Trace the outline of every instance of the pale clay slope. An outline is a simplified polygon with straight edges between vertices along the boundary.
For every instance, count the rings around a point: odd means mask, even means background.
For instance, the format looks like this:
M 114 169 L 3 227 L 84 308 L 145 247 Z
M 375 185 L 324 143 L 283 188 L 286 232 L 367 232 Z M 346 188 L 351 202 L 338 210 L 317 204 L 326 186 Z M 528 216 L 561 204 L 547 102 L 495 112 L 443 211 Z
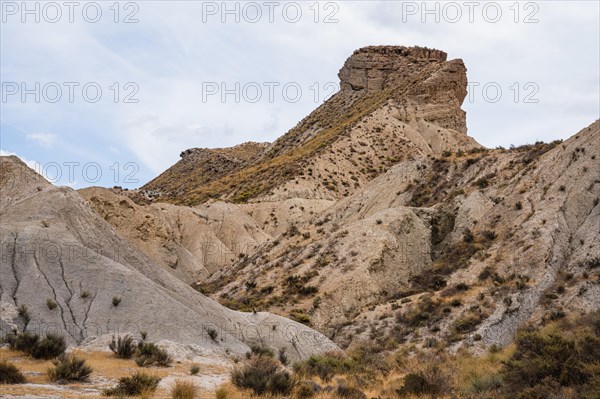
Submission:
M 290 275 L 301 275 L 315 268 L 316 263 L 327 263 L 308 283 L 319 287 L 320 305 L 311 317 L 311 325 L 346 344 L 350 336 L 361 337 L 353 324 L 376 323 L 377 318 L 390 310 L 384 296 L 408 289 L 410 277 L 427 268 L 439 247 L 461 241 L 465 228 L 478 229 L 501 215 L 494 228 L 499 237 L 484 260 L 474 258 L 467 268 L 457 271 L 449 280 L 449 285 L 461 282 L 478 285 L 477 276 L 487 264 L 507 275 L 513 273 L 529 276 L 531 289 L 511 294 L 512 305 L 507 308 L 499 298 L 492 317 L 482 323 L 477 333 L 482 335 L 484 344 L 508 342 L 517 327 L 529 319 L 539 319 L 544 312 L 538 305 L 542 292 L 556 281 L 558 271 L 576 271 L 581 262 L 600 255 L 598 238 L 600 230 L 599 207 L 592 204 L 599 195 L 599 121 L 533 162 L 532 167 L 519 169 L 511 165 L 520 155 L 507 152 L 493 152 L 465 170 L 461 167 L 444 177 L 467 191 L 448 203 L 419 208 L 407 206 L 412 196 L 409 188 L 416 181 L 422 181 L 431 165 L 431 159 L 421 158 L 399 164 L 352 195 L 338 202 L 300 198 L 241 205 L 215 203 L 190 209 L 157 203 L 144 209 L 162 209 L 162 218 L 167 216 L 165 209 L 178 209 L 182 212 L 206 212 L 208 208 L 227 209 L 235 217 L 224 223 L 202 224 L 203 235 L 212 234 L 233 237 L 245 237 L 260 227 L 266 240 L 253 240 L 259 251 L 244 251 L 248 258 L 235 267 L 225 264 L 221 273 L 216 269 L 209 281 L 217 282 L 228 275 L 234 280 L 219 291 L 236 297 L 245 295 L 244 282 L 256 281 L 259 286 L 280 285 Z M 591 310 L 600 306 L 598 286 L 585 281 L 572 287 L 560 302 L 568 310 Z M 498 175 L 497 182 L 481 190 L 472 183 L 493 171 Z M 292 224 L 302 232 L 310 232 L 311 238 L 283 236 Z M 219 240 L 219 245 L 235 249 L 231 242 L 252 242 L 233 238 L 228 242 Z M 439 231 L 432 238 L 432 222 L 435 218 Z M 457 313 L 443 323 L 446 327 L 461 314 Z M 239 216 L 239 210 L 246 212 L 255 222 Z M 577 148 L 585 148 L 585 153 L 573 158 Z M 523 203 L 523 210 L 515 210 L 515 202 Z M 291 309 L 279 308 L 283 315 Z M 184 240 L 192 243 L 194 235 Z M 578 295 L 583 286 L 586 293 Z M 502 198 L 498 205 L 493 201 Z M 229 250 L 233 258 L 235 250 Z
M 121 235 L 133 243 L 144 253 L 176 276 L 190 284 L 205 279 L 211 274 L 223 267 L 236 262 L 241 254 L 254 252 L 258 246 L 270 238 L 250 217 L 236 206 L 220 202 L 193 208 L 160 203 L 143 206 L 136 204 L 126 196 L 109 189 L 94 187 L 78 191 L 108 223 L 114 226 Z
M 481 146 L 472 138 L 463 133 L 442 127 L 434 123 L 426 122 L 413 112 L 408 112 L 391 99 L 386 105 L 378 109 L 364 118 L 350 130 L 349 134 L 341 137 L 332 144 L 330 148 L 311 159 L 306 169 L 311 168 L 314 172 L 312 176 L 307 175 L 287 182 L 274 189 L 267 195 L 251 202 L 279 201 L 290 198 L 320 199 L 331 200 L 339 199 L 340 192 L 331 191 L 322 186 L 323 178 L 345 183 L 344 187 L 350 194 L 356 190 L 355 182 L 361 187 L 371 180 L 360 171 L 365 165 L 354 162 L 357 156 L 374 161 L 376 169 L 381 165 L 383 160 L 396 157 L 412 157 L 432 155 L 439 155 L 444 151 L 467 150 Z M 357 148 L 359 154 L 352 150 Z M 385 142 L 381 145 L 381 138 Z M 348 177 L 355 176 L 355 180 Z
M 23 317 L 16 317 L 16 307 L 26 305 L 32 318 L 26 330 L 36 332 L 54 330 L 66 335 L 70 345 L 79 344 L 91 337 L 117 333 L 147 331 L 154 341 L 168 340 L 183 344 L 196 345 L 208 354 L 224 358 L 227 352 L 238 356 L 246 352 L 249 344 L 262 342 L 275 348 L 285 347 L 291 357 L 298 359 L 323 350 L 335 349 L 335 345 L 320 334 L 302 325 L 268 313 L 241 313 L 230 310 L 207 298 L 164 270 L 119 235 L 112 226 L 102 219 L 77 192 L 65 187 L 55 187 L 42 181 L 16 157 L 1 157 L 0 161 L 1 175 L 0 185 L 3 201 L 0 209 L 2 254 L 0 266 L 0 304 L 2 310 L 1 327 L 4 334 L 16 327 L 24 328 Z M 206 336 L 208 328 L 214 328 L 220 333 L 216 343 Z M 48 298 L 58 302 L 58 309 L 49 310 L 45 303 Z M 112 305 L 114 295 L 123 299 L 117 308 Z M 89 298 L 80 297 L 83 291 L 89 291 Z
M 311 238 L 281 238 L 278 247 L 267 246 L 241 269 L 235 268 L 215 274 L 210 280 L 216 282 L 224 275 L 233 274 L 236 278 L 220 292 L 244 296 L 243 281 L 255 280 L 259 287 L 279 281 L 292 274 L 300 275 L 316 268 L 320 274 L 307 282 L 318 286 L 321 302 L 310 318 L 312 325 L 331 336 L 354 336 L 362 318 L 370 319 L 368 307 L 382 304 L 389 311 L 384 296 L 408 288 L 407 279 L 431 264 L 432 242 L 440 241 L 437 246 L 461 242 L 465 228 L 477 229 L 485 227 L 499 215 L 493 227 L 499 237 L 489 249 L 485 259 L 476 258 L 450 278 L 449 285 L 461 282 L 478 285 L 477 277 L 486 264 L 505 274 L 527 275 L 530 279 L 528 289 L 511 294 L 512 305 L 506 306 L 498 297 L 494 313 L 475 333 L 482 334 L 484 344 L 509 342 L 518 326 L 528 320 L 541 317 L 543 310 L 538 304 L 543 291 L 556 282 L 559 271 L 581 273 L 581 262 L 600 256 L 600 207 L 593 202 L 600 194 L 600 122 L 596 122 L 567 141 L 545 154 L 529 168 L 519 169 L 510 165 L 518 156 L 509 152 L 492 153 L 469 168 L 444 177 L 467 191 L 450 202 L 427 208 L 407 207 L 411 198 L 408 188 L 416 181 L 422 181 L 427 169 L 417 167 L 424 164 L 431 168 L 431 161 L 425 158 L 399 164 L 351 196 L 342 200 L 312 222 L 298 225 L 300 232 L 310 232 Z M 574 284 L 559 302 L 567 311 L 585 311 L 600 308 L 600 287 L 583 280 Z M 442 236 L 432 239 L 431 218 L 442 218 L 452 214 L 453 224 L 442 225 Z M 473 188 L 473 182 L 495 170 L 498 175 L 498 183 L 483 189 Z M 446 327 L 461 314 L 457 313 L 444 323 Z M 523 203 L 523 210 L 514 209 L 517 202 Z M 578 153 L 576 148 L 586 148 L 584 153 Z M 341 333 L 338 327 L 349 324 Z M 467 308 L 473 297 L 462 308 Z

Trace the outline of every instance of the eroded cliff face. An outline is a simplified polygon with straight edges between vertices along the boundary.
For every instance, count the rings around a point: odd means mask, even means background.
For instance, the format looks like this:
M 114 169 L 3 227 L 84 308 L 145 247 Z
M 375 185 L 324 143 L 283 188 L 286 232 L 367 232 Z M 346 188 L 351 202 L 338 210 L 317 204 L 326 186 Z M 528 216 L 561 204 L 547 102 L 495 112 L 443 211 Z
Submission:
M 403 120 L 407 122 L 422 120 L 466 134 L 467 130 L 465 113 L 460 107 L 467 93 L 467 78 L 464 63 L 460 59 L 447 61 L 447 54 L 443 51 L 419 47 L 375 46 L 358 49 L 347 60 L 338 74 L 342 92 L 353 93 L 380 91 L 394 87 L 406 81 L 414 80 L 421 83 L 406 95 L 405 101 L 401 102 Z M 429 74 L 430 65 L 440 66 L 435 72 Z
M 361 48 L 348 58 L 339 73 L 341 90 L 274 143 L 264 147 L 253 146 L 253 156 L 241 159 L 219 151 L 204 149 L 186 150 L 183 159 L 144 187 L 157 200 L 189 205 L 199 204 L 210 198 L 239 202 L 290 199 L 300 196 L 309 199 L 335 200 L 352 193 L 358 188 L 406 158 L 417 155 L 440 154 L 444 151 L 461 149 L 467 150 L 481 146 L 467 134 L 465 113 L 461 108 L 467 89 L 466 68 L 461 60 L 446 61 L 446 54 L 442 51 L 418 47 L 382 46 Z M 327 178 L 331 171 L 335 171 L 337 179 Z
M 446 62 L 447 54 L 442 51 L 418 47 L 388 46 L 371 46 L 356 50 L 346 61 L 339 74 L 341 89 L 346 91 L 381 90 L 410 75 L 420 68 L 417 64 L 421 62 Z

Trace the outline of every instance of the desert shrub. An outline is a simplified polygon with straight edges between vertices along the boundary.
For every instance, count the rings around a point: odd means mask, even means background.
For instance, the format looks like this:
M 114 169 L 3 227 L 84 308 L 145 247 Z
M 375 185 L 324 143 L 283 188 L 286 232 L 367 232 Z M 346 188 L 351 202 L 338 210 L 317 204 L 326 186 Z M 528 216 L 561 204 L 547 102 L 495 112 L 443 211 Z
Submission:
M 213 328 L 209 328 L 206 330 L 209 337 L 214 343 L 218 342 L 217 340 L 218 336 L 218 332 Z
M 159 348 L 155 343 L 140 341 L 136 350 L 136 356 L 134 360 L 139 367 L 147 367 L 155 365 L 162 367 L 168 367 L 172 362 L 172 358 L 166 350 Z
M 118 358 L 125 359 L 130 359 L 134 354 L 136 350 L 136 346 L 133 339 L 130 335 L 126 335 L 122 337 L 118 337 L 115 341 L 114 335 L 110 344 L 109 343 L 109 348 Z
M 114 307 L 120 306 L 119 305 L 121 302 L 122 300 L 123 299 L 117 296 L 114 296 L 112 299 L 112 303 Z
M 4 361 L 0 361 L 0 384 L 20 384 L 26 382 L 25 378 L 19 369 L 11 363 Z
M 420 327 L 432 324 L 442 319 L 443 303 L 429 295 L 425 295 L 420 298 L 419 302 L 414 305 L 406 311 L 396 313 L 396 320 L 398 323 L 402 323 L 412 328 Z
M 506 383 L 506 390 L 510 393 L 516 393 L 518 398 L 535 398 L 540 397 L 550 391 L 555 392 L 557 386 L 578 388 L 587 385 L 590 380 L 600 377 L 600 368 L 594 367 L 600 355 L 600 337 L 586 334 L 577 339 L 557 333 L 546 334 L 540 331 L 525 330 L 518 333 L 516 341 L 516 350 L 512 357 L 506 362 L 503 371 L 503 376 Z
M 294 364 L 294 371 L 299 374 L 305 376 L 318 376 L 323 382 L 329 382 L 336 375 L 343 374 L 348 372 L 353 369 L 353 361 L 341 353 L 333 352 L 328 352 L 328 353 L 317 355 L 312 355 L 305 361 Z
M 347 399 L 366 399 L 367 397 L 360 389 L 353 387 L 349 386 L 346 382 L 339 382 L 334 391 L 337 397 Z
M 272 358 L 275 356 L 273 350 L 266 346 L 262 344 L 254 344 L 250 346 L 250 351 L 246 353 L 246 357 L 249 359 L 250 357 L 254 355 L 259 356 L 264 356 Z
M 11 349 L 27 353 L 30 353 L 37 344 L 39 340 L 39 336 L 36 334 L 31 334 L 27 332 L 21 333 L 12 333 L 6 336 L 5 340 L 9 345 Z
M 57 308 L 58 305 L 57 302 L 51 299 L 47 299 L 46 304 L 49 310 L 53 310 Z
M 480 273 L 478 276 L 478 279 L 482 281 L 486 280 L 490 277 L 495 273 L 495 270 L 492 268 L 488 266 L 486 266 Z
M 228 389 L 225 387 L 220 387 L 215 390 L 215 398 L 218 399 L 228 399 L 230 394 Z
M 305 324 L 309 324 L 311 319 L 309 315 L 305 313 L 300 309 L 294 309 L 290 311 L 289 315 L 291 319 L 300 323 Z
M 190 366 L 190 374 L 193 375 L 197 375 L 200 371 L 200 367 L 198 365 L 194 364 Z
M 497 238 L 497 233 L 494 232 L 496 231 L 490 230 L 485 230 L 482 234 L 486 239 L 491 241 Z
M 141 372 L 137 372 L 131 376 L 119 378 L 118 385 L 103 392 L 107 396 L 133 396 L 148 392 L 152 392 L 156 390 L 161 379 L 162 378 Z
M 348 353 L 350 357 L 350 361 L 347 362 L 347 366 L 352 373 L 364 375 L 367 378 L 371 378 L 379 374 L 387 375 L 390 371 L 390 365 L 386 358 L 384 350 L 386 349 L 382 344 L 376 341 L 362 341 L 348 349 Z
M 231 382 L 238 388 L 251 390 L 255 395 L 272 394 L 286 395 L 290 393 L 294 386 L 294 382 L 291 376 L 287 371 L 283 370 L 278 362 L 270 357 L 262 356 L 253 356 L 242 366 L 234 369 L 231 374 Z
M 450 302 L 450 305 L 453 307 L 460 307 L 462 305 L 462 301 L 460 299 L 456 298 Z
M 306 285 L 299 288 L 298 289 L 298 293 L 303 296 L 308 296 L 314 294 L 318 292 L 318 287 L 314 286 Z
M 476 377 L 470 380 L 468 389 L 470 394 L 479 394 L 491 391 L 496 391 L 503 387 L 503 380 L 501 375 L 497 374 L 486 374 L 481 376 Z
M 300 381 L 296 386 L 294 393 L 294 397 L 301 399 L 311 398 L 323 390 L 320 385 L 312 381 Z
M 48 360 L 59 356 L 65 352 L 66 348 L 66 344 L 64 338 L 61 336 L 49 333 L 46 337 L 38 341 L 36 345 L 35 344 L 30 353 L 33 358 L 38 359 L 43 359 Z
M 282 365 L 286 366 L 289 364 L 289 360 L 286 354 L 286 348 L 280 348 L 278 352 L 278 359 Z
M 171 390 L 171 395 L 172 399 L 193 399 L 197 398 L 198 393 L 198 389 L 192 382 L 188 381 L 180 380 L 176 380 Z
M 474 241 L 474 235 L 471 230 L 467 228 L 467 229 L 464 230 L 463 235 L 463 240 L 468 243 L 470 243 Z
M 419 369 L 406 374 L 403 379 L 403 386 L 396 391 L 400 395 L 414 394 L 421 395 L 429 395 L 434 397 L 442 393 L 449 394 L 451 390 L 450 381 L 450 376 L 440 368 L 437 364 L 433 363 L 433 359 L 429 359 L 429 361 L 425 361 L 423 366 Z
M 457 334 L 463 334 L 471 332 L 475 330 L 477 326 L 481 323 L 486 316 L 485 314 L 477 311 L 470 311 L 469 311 L 461 317 L 453 322 L 452 327 L 452 331 Z
M 422 375 L 413 373 L 409 373 L 404 377 L 403 382 L 403 387 L 399 391 L 400 394 L 406 394 L 410 393 L 415 394 L 421 394 L 430 393 L 430 386 L 426 379 Z
M 92 372 L 92 368 L 85 364 L 84 360 L 75 356 L 70 356 L 63 354 L 53 361 L 54 367 L 47 370 L 47 374 L 51 381 L 62 383 L 74 381 L 87 381 Z
M 66 344 L 63 337 L 53 334 L 47 334 L 45 338 L 41 339 L 37 334 L 32 334 L 25 332 L 16 334 L 17 333 L 10 334 L 6 337 L 6 341 L 9 345 L 11 349 L 17 350 L 28 354 L 36 359 L 43 359 L 47 360 L 57 357 L 65 352 L 66 348 Z
M 26 305 L 23 304 L 19 306 L 17 310 L 20 317 L 22 317 L 25 322 L 26 326 L 28 324 L 31 319 L 31 317 L 29 313 L 28 308 Z

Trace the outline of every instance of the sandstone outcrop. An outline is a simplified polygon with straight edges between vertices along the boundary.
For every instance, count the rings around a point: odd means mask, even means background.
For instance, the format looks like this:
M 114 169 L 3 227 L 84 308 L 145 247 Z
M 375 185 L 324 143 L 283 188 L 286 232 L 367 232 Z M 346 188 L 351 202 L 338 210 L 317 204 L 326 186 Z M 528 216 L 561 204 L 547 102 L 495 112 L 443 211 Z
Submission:
M 467 134 L 465 112 L 460 108 L 467 92 L 466 68 L 461 60 L 446 61 L 446 54 L 442 51 L 417 47 L 382 46 L 359 49 L 346 62 L 339 73 L 341 90 L 272 144 L 256 152 L 242 163 L 218 156 L 212 159 L 213 150 L 187 150 L 182 160 L 142 188 L 158 193 L 157 200 L 189 205 L 196 205 L 213 198 L 237 202 L 251 202 L 297 198 L 325 200 L 336 200 L 351 194 L 357 189 L 403 160 L 419 155 L 440 154 L 445 151 L 464 150 L 482 147 Z M 208 165 L 215 173 L 207 171 Z M 192 161 L 199 156 L 201 161 Z

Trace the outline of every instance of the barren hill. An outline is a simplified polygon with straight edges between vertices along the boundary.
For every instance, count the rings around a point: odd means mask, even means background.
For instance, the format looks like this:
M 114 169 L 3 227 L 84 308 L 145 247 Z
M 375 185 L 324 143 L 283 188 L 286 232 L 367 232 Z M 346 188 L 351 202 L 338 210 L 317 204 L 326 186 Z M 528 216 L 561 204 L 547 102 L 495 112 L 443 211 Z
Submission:
M 438 340 L 475 347 L 509 343 L 518 327 L 528 322 L 538 323 L 600 308 L 600 124 L 598 120 L 564 142 L 539 143 L 508 149 L 484 149 L 466 134 L 465 113 L 459 108 L 466 94 L 465 68 L 461 60 L 446 61 L 446 54 L 438 50 L 387 46 L 358 49 L 340 70 L 341 90 L 281 138 L 247 157 L 233 169 L 221 175 L 205 176 L 203 166 L 198 166 L 198 180 L 185 182 L 186 192 L 177 194 L 165 184 L 153 194 L 152 205 L 137 205 L 128 199 L 132 192 L 91 188 L 81 192 L 99 214 L 159 265 L 190 284 L 197 280 L 202 291 L 231 308 L 246 311 L 269 310 L 314 327 L 344 347 L 365 340 L 389 349 L 407 342 L 422 347 Z M 185 177 L 178 173 L 186 158 L 157 179 L 177 186 Z M 227 254 L 217 261 L 201 250 L 206 242 Z M 151 182 L 140 194 L 155 189 Z
M 191 188 L 199 185 L 203 185 L 231 174 L 241 169 L 266 148 L 267 143 L 260 143 L 248 142 L 229 148 L 208 149 L 200 148 L 187 149 L 180 154 L 181 160 L 145 186 L 150 192 L 150 197 L 165 191 L 171 193 L 176 197 L 185 197 Z
M 282 137 L 239 167 L 225 159 L 216 167 L 220 173 L 211 173 L 201 167 L 194 173 L 181 173 L 186 164 L 185 159 L 142 188 L 160 195 L 159 199 L 180 204 L 193 205 L 201 203 L 210 198 L 218 198 L 240 202 L 301 197 L 315 199 L 337 199 L 350 194 L 397 163 L 418 155 L 439 154 L 447 150 L 468 149 L 481 147 L 466 134 L 465 113 L 460 107 L 466 95 L 467 78 L 463 60 L 446 61 L 447 55 L 442 51 L 416 47 L 378 46 L 357 50 L 346 62 L 339 73 L 341 90 L 323 104 Z M 211 154 L 210 150 L 202 150 L 202 154 Z
M 429 337 L 474 343 L 476 338 L 486 345 L 509 343 L 517 327 L 528 321 L 538 321 L 566 313 L 594 310 L 600 308 L 600 205 L 600 125 L 598 121 L 563 143 L 539 144 L 508 150 L 488 150 L 434 157 L 423 157 L 401 163 L 312 219 L 295 225 L 249 258 L 212 276 L 206 285 L 231 304 L 269 309 L 304 320 L 345 346 L 355 340 L 394 339 L 400 342 L 411 337 L 413 342 L 425 342 Z
M 207 298 L 164 270 L 116 232 L 114 228 L 99 216 L 77 192 L 69 188 L 51 186 L 16 157 L 0 157 L 1 228 L 0 233 L 1 252 L 0 271 L 0 332 L 4 335 L 15 329 L 41 333 L 52 331 L 65 335 L 71 345 L 83 344 L 91 338 L 118 333 L 147 331 L 154 340 L 168 340 L 183 345 L 191 345 L 208 356 L 227 358 L 229 353 L 240 355 L 246 352 L 250 344 L 260 342 L 273 347 L 287 347 L 289 355 L 298 358 L 336 347 L 320 334 L 290 320 L 267 313 L 241 313 L 230 310 Z M 209 329 L 217 331 L 218 339 L 208 336 Z M 48 306 L 52 301 L 57 307 Z

